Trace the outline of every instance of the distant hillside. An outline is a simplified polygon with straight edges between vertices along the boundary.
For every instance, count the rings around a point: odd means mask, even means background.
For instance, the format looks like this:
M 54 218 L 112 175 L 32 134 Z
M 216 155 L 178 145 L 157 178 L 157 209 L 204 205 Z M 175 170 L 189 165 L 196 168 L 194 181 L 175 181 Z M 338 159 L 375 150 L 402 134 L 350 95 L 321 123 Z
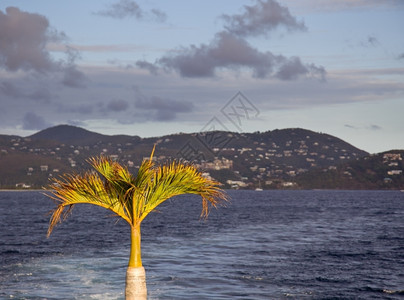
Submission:
M 52 127 L 41 131 L 28 137 L 32 140 L 51 140 L 56 141 L 62 143 L 70 143 L 72 142 L 76 144 L 86 140 L 88 141 L 99 140 L 104 139 L 106 136 L 93 132 L 87 130 L 82 128 L 69 125 L 57 125 L 59 126 Z
M 404 150 L 393 150 L 377 154 L 363 157 L 357 160 L 341 164 L 335 167 L 331 167 L 323 169 L 316 169 L 301 175 L 296 178 L 297 185 L 311 189 L 393 189 L 404 190 Z
M 259 187 L 266 189 L 278 189 L 291 188 L 296 189 L 323 188 L 397 188 L 401 184 L 395 184 L 396 177 L 392 178 L 394 184 L 386 186 L 375 184 L 359 174 L 357 180 L 344 180 L 339 174 L 347 174 L 343 168 L 359 168 L 364 162 L 369 163 L 374 158 L 367 153 L 334 136 L 298 128 L 284 129 L 262 132 L 248 133 L 226 132 L 217 131 L 188 134 L 183 133 L 151 138 L 120 135 L 109 136 L 96 133 L 75 126 L 62 125 L 49 128 L 28 137 L 8 136 L 4 135 L 0 136 L 0 188 L 13 188 L 17 187 L 40 188 L 48 183 L 49 178 L 68 172 L 81 172 L 89 167 L 86 160 L 90 157 L 102 154 L 111 156 L 127 166 L 132 173 L 136 173 L 137 169 L 144 157 L 148 157 L 153 145 L 157 145 L 155 156 L 160 161 L 175 158 L 192 161 L 207 174 L 222 182 L 225 188 L 253 189 Z M 375 165 L 366 166 L 367 173 L 376 172 L 383 182 L 390 180 L 384 179 L 386 170 Z M 403 167 L 397 164 L 397 170 Z M 351 172 L 354 179 L 356 173 Z M 335 170 L 336 175 L 332 175 Z

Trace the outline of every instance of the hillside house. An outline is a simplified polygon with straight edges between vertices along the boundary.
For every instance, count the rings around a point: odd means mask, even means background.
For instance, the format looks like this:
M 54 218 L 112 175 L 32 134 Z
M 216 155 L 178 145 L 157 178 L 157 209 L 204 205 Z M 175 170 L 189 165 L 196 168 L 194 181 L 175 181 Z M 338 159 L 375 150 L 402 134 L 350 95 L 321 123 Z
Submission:
M 202 162 L 200 166 L 203 169 L 211 169 L 215 170 L 228 169 L 232 169 L 233 165 L 233 161 L 225 158 L 224 157 L 221 159 L 215 158 L 213 162 Z
M 401 161 L 402 159 L 401 154 L 399 153 L 385 153 L 383 156 L 383 162 L 386 163 L 390 162 L 391 161 Z
M 388 175 L 401 175 L 402 174 L 402 170 L 390 170 L 386 173 L 388 173 Z

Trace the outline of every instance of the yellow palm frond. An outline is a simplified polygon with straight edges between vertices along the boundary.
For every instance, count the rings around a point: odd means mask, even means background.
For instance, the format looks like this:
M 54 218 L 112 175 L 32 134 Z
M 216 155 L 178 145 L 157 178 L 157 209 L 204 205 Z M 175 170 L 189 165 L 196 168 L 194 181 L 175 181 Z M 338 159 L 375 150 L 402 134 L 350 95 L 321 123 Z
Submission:
M 117 162 L 105 157 L 91 158 L 89 162 L 97 172 L 88 172 L 83 175 L 66 175 L 60 179 L 55 179 L 53 183 L 50 197 L 56 201 L 57 205 L 52 215 L 48 231 L 48 237 L 55 225 L 65 219 L 73 206 L 79 203 L 86 203 L 98 205 L 112 211 L 133 226 L 140 224 L 144 218 L 160 204 L 171 197 L 183 194 L 193 194 L 200 195 L 202 199 L 202 211 L 201 216 L 207 216 L 209 211 L 209 204 L 216 207 L 222 200 L 226 200 L 226 195 L 219 187 L 219 183 L 205 177 L 197 170 L 195 166 L 177 161 L 157 166 L 153 159 L 154 147 L 150 158 L 143 161 L 135 178 L 128 170 Z
M 92 204 L 100 206 L 110 210 L 130 223 L 130 219 L 124 209 L 117 200 L 117 198 L 112 196 L 106 189 L 104 183 L 98 175 L 93 172 L 88 172 L 83 175 L 66 175 L 60 179 L 54 179 L 51 191 L 49 197 L 53 199 L 58 204 L 52 215 L 48 231 L 48 236 L 50 235 L 55 225 L 67 217 L 69 213 L 75 204 L 84 203 Z M 68 209 L 64 212 L 67 207 Z
M 133 217 L 133 201 L 131 200 L 133 197 L 133 193 L 136 188 L 134 184 L 135 178 L 131 175 L 129 171 L 117 162 L 113 161 L 109 158 L 103 156 L 96 158 L 91 158 L 89 161 L 94 168 L 104 179 L 104 185 L 105 189 L 110 196 L 117 202 L 116 205 L 121 206 L 123 210 L 129 219 L 129 223 L 132 223 Z
M 215 207 L 223 200 L 227 199 L 224 193 L 219 187 L 220 183 L 205 177 L 192 165 L 181 163 L 183 162 L 173 161 L 173 162 L 151 169 L 152 177 L 145 189 L 143 194 L 144 200 L 142 201 L 144 204 L 142 212 L 138 215 L 141 222 L 151 210 L 153 210 L 160 204 L 171 197 L 183 194 L 194 194 L 202 196 L 202 211 L 201 216 L 207 216 L 209 211 L 209 203 Z

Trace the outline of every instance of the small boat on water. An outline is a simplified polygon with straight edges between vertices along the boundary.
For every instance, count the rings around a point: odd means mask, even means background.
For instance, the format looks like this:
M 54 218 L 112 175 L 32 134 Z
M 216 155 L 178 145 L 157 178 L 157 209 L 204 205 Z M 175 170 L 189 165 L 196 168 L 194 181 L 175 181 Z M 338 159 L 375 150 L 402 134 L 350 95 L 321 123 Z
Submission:
M 262 187 L 261 186 L 261 181 L 259 181 L 259 185 L 256 189 L 255 187 L 255 191 L 263 191 Z

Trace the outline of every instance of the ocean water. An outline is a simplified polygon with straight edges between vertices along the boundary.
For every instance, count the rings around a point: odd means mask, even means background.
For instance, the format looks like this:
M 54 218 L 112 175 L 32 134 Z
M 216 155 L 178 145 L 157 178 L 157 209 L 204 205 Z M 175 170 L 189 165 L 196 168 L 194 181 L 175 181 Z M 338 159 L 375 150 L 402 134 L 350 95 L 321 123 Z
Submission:
M 146 271 L 149 299 L 404 299 L 404 192 L 394 191 L 229 191 L 231 202 L 225 207 L 212 211 L 207 220 L 199 220 L 201 204 L 197 196 L 181 196 L 165 202 L 156 213 L 150 214 L 142 224 L 142 258 Z M 54 203 L 39 192 L 4 192 L 0 193 L 0 299 L 124 299 L 124 281 L 129 252 L 129 227 L 106 210 L 91 205 L 79 205 L 74 208 L 71 216 L 54 230 L 50 238 L 46 238 L 49 217 L 48 213 Z

